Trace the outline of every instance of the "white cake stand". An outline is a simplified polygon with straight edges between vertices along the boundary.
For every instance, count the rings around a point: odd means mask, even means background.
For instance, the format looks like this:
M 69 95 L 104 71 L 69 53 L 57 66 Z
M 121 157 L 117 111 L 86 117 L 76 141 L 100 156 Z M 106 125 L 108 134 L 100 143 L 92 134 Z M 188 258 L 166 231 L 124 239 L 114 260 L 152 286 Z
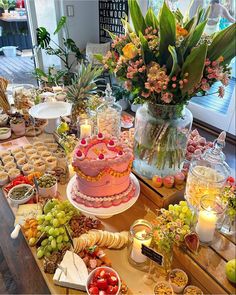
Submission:
M 38 104 L 30 108 L 29 113 L 33 118 L 48 120 L 48 124 L 45 128 L 45 132 L 49 133 L 53 133 L 59 124 L 60 120 L 60 117 L 67 116 L 71 115 L 71 109 L 72 105 L 70 103 L 64 102 L 46 102 Z
M 73 176 L 70 180 L 67 186 L 67 191 L 66 189 L 68 199 L 72 205 L 84 213 L 91 215 L 93 215 L 99 218 L 104 219 L 112 217 L 114 215 L 120 214 L 128 209 L 133 205 L 134 205 L 138 198 L 140 193 L 140 185 L 138 180 L 135 175 L 131 173 L 130 177 L 135 187 L 135 191 L 134 195 L 128 202 L 120 204 L 121 205 L 116 206 L 112 206 L 108 208 L 99 208 L 87 207 L 81 204 L 80 204 L 73 200 L 71 192 L 76 180 L 76 175 Z

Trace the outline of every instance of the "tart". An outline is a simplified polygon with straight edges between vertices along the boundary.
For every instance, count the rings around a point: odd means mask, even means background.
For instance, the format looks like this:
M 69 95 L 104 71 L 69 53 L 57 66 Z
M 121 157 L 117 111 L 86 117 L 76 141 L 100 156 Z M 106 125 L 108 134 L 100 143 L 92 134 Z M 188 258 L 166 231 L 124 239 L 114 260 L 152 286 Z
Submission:
M 184 290 L 183 294 L 188 295 L 203 295 L 203 293 L 201 289 L 193 285 L 188 285 L 190 286 L 187 286 Z
M 29 158 L 30 161 L 33 162 L 34 162 L 41 159 L 41 156 L 37 154 L 33 154 L 35 155 L 31 155 Z
M 2 158 L 6 156 L 9 156 L 10 155 L 10 151 L 4 150 L 5 151 L 0 151 L 0 158 Z
M 56 168 L 57 164 L 57 158 L 53 156 L 49 156 L 51 157 L 47 157 L 45 161 L 48 169 L 50 170 L 54 170 L 52 169 Z
M 45 159 L 51 156 L 52 155 L 50 151 L 40 151 L 38 152 L 40 156 L 44 159 Z
M 27 144 L 23 146 L 23 149 L 26 151 L 34 148 L 32 144 Z
M 43 146 L 38 146 L 37 149 L 38 154 L 39 153 L 45 151 L 47 151 L 47 147 Z
M 0 186 L 3 186 L 4 185 L 8 182 L 9 178 L 8 173 L 4 172 L 5 171 L 0 171 Z
M 55 140 L 52 138 L 48 138 L 44 140 L 44 144 L 48 145 L 49 144 L 55 143 Z
M 25 159 L 26 158 L 26 154 L 23 152 L 18 152 L 20 153 L 16 153 L 14 156 L 15 160 L 18 161 L 20 159 Z
M 34 155 L 37 155 L 37 150 L 33 149 L 28 149 L 30 150 L 27 150 L 26 154 L 28 158 L 29 158 Z
M 4 156 L 2 159 L 2 161 L 4 165 L 8 163 L 9 162 L 14 162 L 14 158 L 12 156 L 6 155 L 8 156 Z
M 5 166 L 4 164 L 4 168 L 7 173 L 10 169 L 15 168 L 16 168 L 16 166 L 15 162 L 8 162 Z
M 0 172 L 5 171 L 4 166 L 1 166 L 0 164 Z
M 169 277 L 169 282 L 171 285 L 175 293 L 182 293 L 184 289 L 187 285 L 188 281 L 188 277 L 186 273 L 183 270 L 179 269 L 174 269 L 170 272 Z
M 13 168 L 9 170 L 8 173 L 10 180 L 12 180 L 21 175 L 21 171 L 19 169 Z
M 22 148 L 15 148 L 11 150 L 11 153 L 13 156 L 18 153 L 22 152 Z
M 22 171 L 24 175 L 28 175 L 34 172 L 34 166 L 30 164 L 26 164 L 22 167 Z
M 36 161 L 35 161 L 33 165 L 34 165 L 34 170 L 38 172 L 45 172 L 46 168 L 46 166 L 45 162 L 41 159 Z
M 52 152 L 55 152 L 58 148 L 58 144 L 54 143 L 49 143 L 51 144 L 47 144 L 48 149 Z
M 34 148 L 41 147 L 45 146 L 44 145 L 43 143 L 39 141 L 35 141 L 33 144 Z
M 154 288 L 154 294 L 157 295 L 172 295 L 174 294 L 173 290 L 171 286 L 168 282 L 162 281 L 161 282 L 157 282 L 157 283 Z
M 23 169 L 22 168 L 26 163 L 27 165 L 27 159 L 26 158 L 22 158 L 18 160 L 17 162 L 17 166 L 19 169 Z

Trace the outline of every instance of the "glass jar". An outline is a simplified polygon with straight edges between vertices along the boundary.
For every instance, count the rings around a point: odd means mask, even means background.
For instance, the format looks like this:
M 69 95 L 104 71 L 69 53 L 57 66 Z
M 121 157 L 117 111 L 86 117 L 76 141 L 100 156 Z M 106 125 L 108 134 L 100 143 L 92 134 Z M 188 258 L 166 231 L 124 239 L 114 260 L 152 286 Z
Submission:
M 230 215 L 226 213 L 224 216 L 224 220 L 223 218 L 220 230 L 223 234 L 230 236 L 231 236 L 235 235 L 236 231 L 236 216 L 230 216 Z
M 200 208 L 200 200 L 203 195 L 219 195 L 224 187 L 227 179 L 230 174 L 230 169 L 225 161 L 225 156 L 222 151 L 225 144 L 225 132 L 222 132 L 216 141 L 215 140 L 213 148 L 207 150 L 200 158 L 195 158 L 191 161 L 188 175 L 186 185 L 185 198 L 192 209 L 196 211 Z
M 84 113 L 79 116 L 77 120 L 77 134 L 78 138 L 85 138 L 93 135 L 94 133 L 94 121 L 92 117 L 91 115 L 90 117 L 90 113 Z
M 135 159 L 133 165 L 136 172 L 145 177 L 151 178 L 155 175 L 165 176 L 170 174 L 174 174 L 182 169 L 183 164 L 185 157 L 188 136 L 191 129 L 193 117 L 191 112 L 182 105 L 159 105 L 151 103 L 147 103 L 138 109 L 136 113 L 134 143 L 134 149 Z
M 212 242 L 213 240 L 215 231 L 217 227 L 217 223 L 218 221 L 224 213 L 226 208 L 221 199 L 217 194 L 217 196 L 213 195 L 206 195 L 201 198 L 200 203 L 200 208 L 198 214 L 198 219 L 196 227 L 196 233 L 198 234 L 200 242 L 204 244 L 208 244 Z
M 98 132 L 104 133 L 105 134 L 109 134 L 113 136 L 118 137 L 120 136 L 121 126 L 121 116 L 122 108 L 119 104 L 115 103 L 115 99 L 112 95 L 112 92 L 109 84 L 108 83 L 105 93 L 105 102 L 102 104 L 97 108 L 97 124 Z
M 142 267 L 146 264 L 147 260 L 146 256 L 142 254 L 142 245 L 149 246 L 150 246 L 152 239 L 152 225 L 147 221 L 143 219 L 137 219 L 132 225 L 129 232 L 128 256 L 128 259 L 131 265 L 138 267 Z

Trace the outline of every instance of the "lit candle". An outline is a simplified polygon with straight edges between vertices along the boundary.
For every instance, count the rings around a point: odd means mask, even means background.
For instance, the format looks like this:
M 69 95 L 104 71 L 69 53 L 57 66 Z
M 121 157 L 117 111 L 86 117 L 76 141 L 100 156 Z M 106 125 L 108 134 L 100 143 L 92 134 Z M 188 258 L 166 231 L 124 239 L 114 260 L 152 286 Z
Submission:
M 147 257 L 141 253 L 142 244 L 144 244 L 146 246 L 150 246 L 152 238 L 147 234 L 148 233 L 144 230 L 137 232 L 133 238 L 133 243 L 131 252 L 130 257 L 137 263 L 144 263 L 147 259 Z
M 214 236 L 216 226 L 217 218 L 216 214 L 212 211 L 208 210 L 201 210 L 199 213 L 198 222 L 196 227 L 196 231 L 199 236 L 200 241 L 204 243 L 208 243 L 212 241 Z
M 91 130 L 92 132 L 91 125 L 89 125 L 87 120 L 86 119 L 85 124 L 81 124 L 80 127 L 80 138 L 85 138 L 91 136 Z

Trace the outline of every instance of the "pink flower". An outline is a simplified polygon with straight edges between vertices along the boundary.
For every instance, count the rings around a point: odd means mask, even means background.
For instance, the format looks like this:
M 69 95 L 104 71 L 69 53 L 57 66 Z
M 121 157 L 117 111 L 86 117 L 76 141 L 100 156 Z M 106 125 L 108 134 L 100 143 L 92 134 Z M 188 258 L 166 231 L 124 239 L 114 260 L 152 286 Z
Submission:
M 172 81 L 176 81 L 177 77 L 176 79 L 176 76 L 173 76 L 172 79 Z
M 176 84 L 172 84 L 172 87 L 175 88 L 176 88 Z
M 128 91 L 131 91 L 132 90 L 132 86 L 133 86 L 131 81 L 130 80 L 126 80 L 128 81 L 125 81 L 124 86 Z
M 203 91 L 208 91 L 210 89 L 210 85 L 207 83 L 206 83 L 202 85 L 201 88 Z
M 219 86 L 218 91 L 218 96 L 222 98 L 223 98 L 225 93 L 225 90 L 223 86 Z
M 162 94 L 161 100 L 167 104 L 168 104 L 172 101 L 173 95 L 174 94 L 170 93 L 166 92 L 167 93 Z

